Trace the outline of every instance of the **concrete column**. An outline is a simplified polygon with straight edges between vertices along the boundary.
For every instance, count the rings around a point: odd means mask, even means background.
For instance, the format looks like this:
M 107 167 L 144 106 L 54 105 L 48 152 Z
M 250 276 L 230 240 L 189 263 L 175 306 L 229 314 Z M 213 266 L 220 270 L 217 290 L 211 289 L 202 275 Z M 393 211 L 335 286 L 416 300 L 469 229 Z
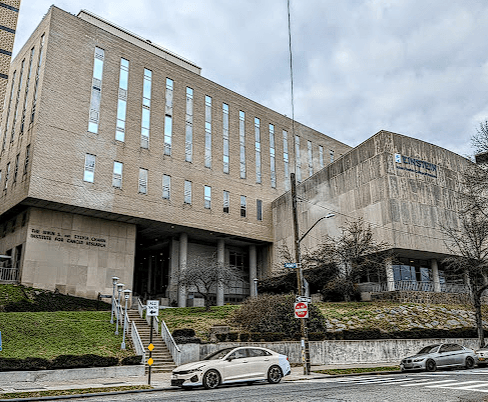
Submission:
M 153 257 L 154 256 L 150 255 L 146 258 L 148 258 L 148 263 L 147 261 L 148 267 L 148 272 L 147 287 L 147 291 L 149 298 L 152 293 L 153 289 Z
M 432 271 L 432 275 L 434 287 L 434 292 L 441 292 L 440 280 L 439 277 L 438 264 L 436 259 L 431 259 L 430 262 L 431 269 Z
M 186 269 L 188 250 L 188 236 L 185 232 L 180 235 L 179 259 L 179 272 L 183 273 Z M 178 307 L 186 307 L 187 291 L 186 286 L 179 284 L 178 287 Z
M 217 245 L 217 260 L 219 267 L 223 267 L 225 263 L 225 242 L 223 239 L 219 239 Z M 217 286 L 216 302 L 217 306 L 223 306 L 224 304 L 224 283 L 220 282 L 219 282 Z
M 170 299 L 170 302 L 178 300 L 178 278 L 179 256 L 179 242 L 173 237 L 170 244 L 170 260 L 168 276 L 168 283 L 169 283 L 167 295 Z
M 256 246 L 252 244 L 249 248 L 249 275 L 250 289 L 250 293 L 251 297 L 257 297 L 256 286 L 254 282 L 254 279 L 257 278 L 257 259 Z
M 387 290 L 390 291 L 395 291 L 395 286 L 393 268 L 391 259 L 388 259 L 385 264 L 386 275 L 387 281 Z

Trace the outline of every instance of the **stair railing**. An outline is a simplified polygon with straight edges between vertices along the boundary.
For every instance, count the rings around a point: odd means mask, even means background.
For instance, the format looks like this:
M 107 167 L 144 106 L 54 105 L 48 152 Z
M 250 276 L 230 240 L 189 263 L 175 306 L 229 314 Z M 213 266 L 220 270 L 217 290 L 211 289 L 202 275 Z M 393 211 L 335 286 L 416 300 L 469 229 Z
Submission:
M 161 334 L 162 338 L 171 354 L 171 355 L 176 366 L 181 365 L 181 351 L 177 345 L 166 324 L 163 319 L 161 322 Z
M 141 363 L 145 365 L 146 359 L 146 354 L 145 349 L 142 342 L 135 323 L 136 322 L 132 321 L 131 330 L 131 338 L 137 355 L 141 355 L 142 359 Z
M 143 317 L 143 312 L 146 307 L 143 305 L 139 297 L 137 297 L 137 307 L 139 315 L 142 320 Z

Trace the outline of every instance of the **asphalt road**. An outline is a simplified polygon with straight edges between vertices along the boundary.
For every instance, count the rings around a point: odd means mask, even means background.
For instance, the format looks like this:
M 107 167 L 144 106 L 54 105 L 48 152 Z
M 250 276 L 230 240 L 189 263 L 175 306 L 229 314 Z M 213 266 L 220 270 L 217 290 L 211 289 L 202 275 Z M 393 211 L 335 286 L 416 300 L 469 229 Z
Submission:
M 196 389 L 192 390 L 177 390 L 132 394 L 78 398 L 74 400 L 90 402 L 127 401 L 183 401 L 187 402 L 220 401 L 238 401 L 261 402 L 290 401 L 354 402 L 428 402 L 432 401 L 439 402 L 462 401 L 460 402 L 488 401 L 488 369 L 474 369 L 470 370 L 441 371 L 434 373 L 416 373 L 389 375 L 368 375 L 351 377 L 329 378 L 288 382 L 275 385 L 260 383 L 253 385 L 223 386 L 215 390 Z

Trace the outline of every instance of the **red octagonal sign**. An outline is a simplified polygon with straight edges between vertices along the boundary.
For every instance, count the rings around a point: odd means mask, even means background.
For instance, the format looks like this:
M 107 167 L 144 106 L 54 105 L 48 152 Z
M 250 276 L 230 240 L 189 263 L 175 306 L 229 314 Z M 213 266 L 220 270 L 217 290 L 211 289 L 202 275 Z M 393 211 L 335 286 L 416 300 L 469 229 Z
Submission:
M 308 304 L 304 302 L 297 302 L 299 303 L 295 303 L 294 306 L 295 318 L 308 318 Z

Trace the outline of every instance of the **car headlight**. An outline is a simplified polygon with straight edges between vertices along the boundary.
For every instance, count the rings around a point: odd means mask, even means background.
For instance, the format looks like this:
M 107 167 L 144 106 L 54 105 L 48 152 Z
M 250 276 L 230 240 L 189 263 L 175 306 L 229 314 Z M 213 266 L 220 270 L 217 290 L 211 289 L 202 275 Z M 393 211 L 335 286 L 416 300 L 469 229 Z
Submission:
M 197 368 L 193 369 L 187 371 L 188 374 L 196 372 L 200 372 L 202 371 L 201 368 Z
M 424 358 L 426 357 L 422 358 L 413 359 L 413 362 L 420 362 L 426 359 Z

